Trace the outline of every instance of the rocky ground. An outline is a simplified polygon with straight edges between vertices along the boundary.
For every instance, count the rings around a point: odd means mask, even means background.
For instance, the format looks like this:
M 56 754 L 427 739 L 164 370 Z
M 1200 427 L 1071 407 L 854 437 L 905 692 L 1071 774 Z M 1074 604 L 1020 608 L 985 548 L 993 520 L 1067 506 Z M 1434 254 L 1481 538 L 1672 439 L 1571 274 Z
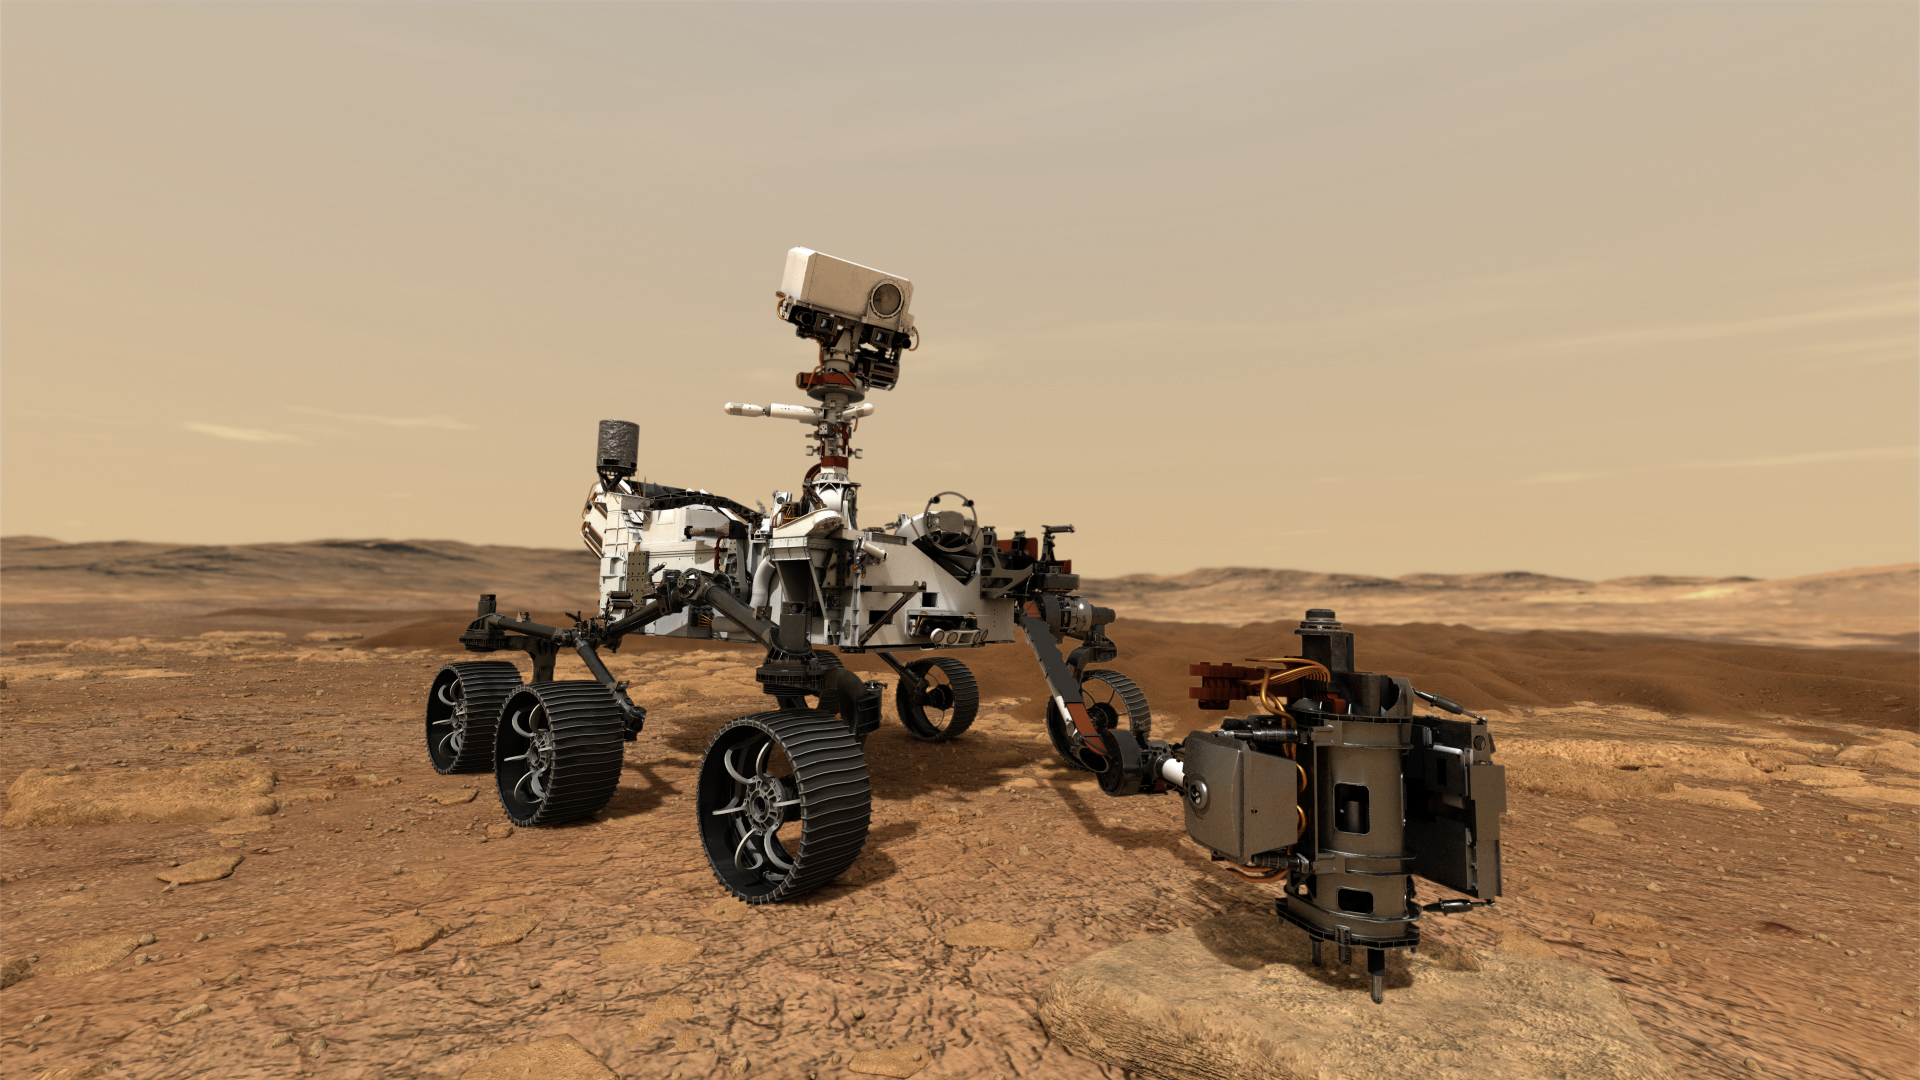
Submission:
M 1051 758 L 1033 699 L 989 685 L 982 718 L 959 743 L 915 743 L 893 718 L 868 742 L 876 809 L 867 851 L 843 881 L 793 904 L 753 910 L 728 898 L 707 867 L 692 828 L 691 782 L 706 738 L 728 718 L 764 707 L 746 653 L 687 644 L 622 655 L 615 666 L 653 711 L 612 805 L 594 822 L 510 833 L 486 777 L 437 777 L 425 763 L 418 708 L 428 680 L 454 654 L 432 649 L 361 649 L 257 631 L 105 641 L 10 640 L 0 701 L 4 947 L 10 984 L 0 999 L 0 1072 L 21 1077 L 439 1077 L 523 1075 L 522 1059 L 551 1075 L 646 1077 L 1085 1077 L 1121 1075 L 1050 1040 L 1036 1009 L 1054 971 L 1115 945 L 1219 917 L 1269 912 L 1275 888 L 1225 875 L 1185 838 L 1172 799 L 1111 800 Z M 1915 1075 L 1920 977 L 1920 747 L 1903 714 L 1876 728 L 1805 716 L 1739 722 L 1588 703 L 1517 707 L 1494 717 L 1513 788 L 1505 830 L 1510 889 L 1495 914 L 1434 921 L 1429 937 L 1486 957 L 1536 941 L 1610 979 L 1647 1036 L 1685 1077 L 1899 1078 Z M 216 769 L 223 798 L 269 801 L 276 813 L 191 822 L 179 807 L 207 797 Z M 75 800 L 59 792 L 128 788 L 140 779 L 167 798 Z M 1160 723 L 1177 734 L 1201 718 L 1181 702 L 1164 702 Z M 558 1035 L 578 1041 L 584 1062 L 564 1065 L 563 1043 L 513 1050 Z

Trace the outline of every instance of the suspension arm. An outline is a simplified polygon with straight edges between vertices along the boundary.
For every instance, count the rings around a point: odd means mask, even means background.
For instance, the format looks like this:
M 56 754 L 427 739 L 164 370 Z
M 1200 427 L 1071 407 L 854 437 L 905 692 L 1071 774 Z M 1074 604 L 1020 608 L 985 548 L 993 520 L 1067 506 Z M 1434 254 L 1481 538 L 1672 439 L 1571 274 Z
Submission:
M 628 633 L 634 632 L 655 621 L 667 614 L 666 606 L 660 599 L 655 598 L 636 610 L 617 620 L 606 625 L 601 634 L 607 639 L 616 640 Z
M 762 645 L 770 649 L 778 647 L 778 628 L 776 624 L 759 618 L 749 606 L 735 597 L 726 588 L 717 588 L 714 576 L 696 570 L 680 572 L 669 587 L 675 600 L 685 604 L 703 603 L 710 606 L 742 627 Z

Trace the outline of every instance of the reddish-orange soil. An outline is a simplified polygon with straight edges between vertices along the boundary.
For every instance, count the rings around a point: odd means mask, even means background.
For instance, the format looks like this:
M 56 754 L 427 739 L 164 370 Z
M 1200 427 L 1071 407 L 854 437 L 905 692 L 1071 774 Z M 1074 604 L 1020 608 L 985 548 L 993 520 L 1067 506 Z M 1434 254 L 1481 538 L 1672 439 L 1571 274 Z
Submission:
M 12 983 L 0 997 L 0 1072 L 26 1077 L 459 1077 L 503 1048 L 568 1033 L 622 1077 L 845 1077 L 856 1052 L 924 1048 L 922 1078 L 1118 1076 L 1051 1043 L 1033 1009 L 1052 972 L 1095 951 L 1224 912 L 1270 912 L 1274 888 L 1223 874 L 1185 837 L 1172 799 L 1113 800 L 1057 763 L 1040 730 L 1040 681 L 1024 644 L 961 654 L 980 674 L 987 703 L 972 732 L 947 746 L 915 743 L 892 716 L 868 744 L 876 811 L 867 850 L 841 882 L 793 904 L 751 910 L 726 898 L 693 835 L 691 786 L 705 741 L 726 719 L 764 708 L 749 650 L 697 642 L 632 641 L 612 663 L 652 712 L 613 802 L 597 821 L 489 838 L 504 821 L 487 776 L 437 777 L 425 763 L 419 706 L 440 664 L 473 657 L 451 648 L 475 575 L 505 574 L 501 603 L 558 611 L 575 559 L 513 573 L 498 549 L 342 546 L 231 555 L 50 551 L 71 563 L 9 577 L 0 689 L 0 786 L 36 769 L 83 778 L 212 762 L 260 763 L 278 774 L 265 831 L 211 823 L 43 824 L 0 831 L 0 925 Z M 1357 626 L 1360 661 L 1491 712 L 1512 791 L 1504 825 L 1509 888 L 1497 916 L 1431 920 L 1429 937 L 1493 949 L 1515 925 L 1616 982 L 1641 1026 L 1686 1077 L 1902 1078 L 1919 1073 L 1920 916 L 1920 662 L 1909 648 L 1833 650 L 1572 631 L 1497 633 L 1435 623 L 1440 604 L 1411 625 Z M 1124 619 L 1113 632 L 1168 737 L 1221 719 L 1190 704 L 1186 665 L 1292 651 L 1286 623 L 1237 628 Z M 979 919 L 1034 934 L 1032 947 L 945 944 L 950 932 Z M 191 863 L 244 855 L 230 877 L 168 887 Z M 57 974 L 89 945 L 119 959 L 92 972 Z M 117 581 L 110 635 L 87 593 Z M 223 593 L 215 585 L 236 564 L 261 579 Z M 1839 616 L 1810 628 L 1823 641 L 1844 639 Z
M 655 709 L 604 821 L 487 839 L 503 818 L 485 777 L 438 777 L 424 765 L 417 702 L 434 669 L 459 653 L 246 642 L 220 646 L 152 638 L 116 653 L 9 649 L 1 783 L 40 766 L 88 773 L 241 757 L 278 769 L 283 808 L 266 832 L 226 835 L 199 823 L 17 828 L 4 833 L 6 953 L 39 954 L 92 935 L 153 933 L 154 944 L 89 975 L 32 974 L 5 991 L 5 1072 L 112 1063 L 111 1077 L 456 1076 L 500 1047 L 567 1032 L 624 1077 L 844 1076 L 849 1053 L 911 1044 L 928 1048 L 926 1077 L 1113 1075 L 1052 1045 L 1031 1010 L 1052 971 L 1095 950 L 1224 911 L 1267 910 L 1273 889 L 1219 873 L 1184 837 L 1171 799 L 1111 800 L 1051 760 L 1030 695 L 990 674 L 1024 647 L 981 650 L 988 705 L 973 733 L 944 747 L 913 742 L 893 720 L 868 743 L 877 811 L 868 850 L 844 882 L 789 906 L 749 910 L 725 899 L 693 837 L 689 788 L 706 737 L 728 718 L 763 707 L 746 653 L 655 641 L 617 662 Z M 1746 795 L 1759 812 L 1649 796 L 1598 804 L 1528 793 L 1519 764 L 1505 833 L 1512 885 L 1502 915 L 1617 981 L 1643 1027 L 1687 1076 L 1912 1076 L 1916 998 L 1916 779 L 1891 757 L 1850 769 L 1835 763 L 1853 747 L 1912 745 L 1908 732 L 1807 716 L 1737 725 L 1627 707 L 1531 705 L 1495 716 L 1505 752 L 1578 739 L 1739 749 L 1737 736 L 1816 748 L 1800 768 L 1847 774 L 1848 788 L 1761 773 L 1759 782 L 1676 775 L 1691 798 Z M 1122 637 L 1141 666 L 1239 655 L 1242 631 L 1143 627 Z M 1025 951 L 944 945 L 947 931 L 979 918 L 1030 930 L 1038 941 Z M 230 878 L 166 889 L 156 871 L 225 851 L 247 856 Z M 1850 660 L 1816 652 L 1801 676 L 1779 675 L 1782 700 L 1808 700 Z M 1433 924 L 1430 935 L 1491 947 L 1498 925 L 1482 917 Z M 1362 629 L 1362 655 L 1394 658 L 1387 641 L 1470 631 Z M 392 935 L 419 920 L 435 921 L 446 934 L 420 951 L 395 955 Z M 517 944 L 481 945 L 492 923 L 521 914 L 539 923 Z M 1179 731 L 1204 717 L 1161 694 L 1162 725 Z M 638 958 L 606 963 L 610 945 L 653 934 Z M 1643 932 L 1594 924 L 1596 912 L 1654 920 Z M 1621 643 L 1631 669 L 1652 644 Z M 1913 681 L 1888 681 L 1910 708 Z

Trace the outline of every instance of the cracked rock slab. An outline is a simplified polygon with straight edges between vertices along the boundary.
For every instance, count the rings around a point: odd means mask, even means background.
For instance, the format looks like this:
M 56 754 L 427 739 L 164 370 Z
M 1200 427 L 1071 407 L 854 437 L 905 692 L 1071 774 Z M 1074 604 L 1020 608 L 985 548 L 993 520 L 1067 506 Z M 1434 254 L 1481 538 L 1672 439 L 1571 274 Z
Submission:
M 1306 934 L 1267 915 L 1224 915 L 1163 936 L 1135 941 L 1072 964 L 1055 975 L 1038 1009 L 1048 1033 L 1080 1056 L 1167 1080 L 1408 1080 L 1457 1075 L 1490 1080 L 1672 1080 L 1672 1069 L 1634 1022 L 1621 995 L 1599 973 L 1546 956 L 1487 953 L 1476 966 L 1448 961 L 1446 949 L 1390 950 L 1385 1005 L 1371 1003 L 1361 949 L 1349 965 L 1337 965 L 1333 948 L 1325 947 L 1326 967 L 1314 968 Z
M 525 1080 L 529 1076 L 545 1080 L 619 1080 L 614 1072 L 571 1036 L 561 1035 L 503 1048 L 462 1074 L 461 1080 Z
M 917 1044 L 892 1048 L 862 1051 L 853 1056 L 847 1066 L 849 1072 L 898 1078 L 904 1078 L 912 1076 L 928 1065 L 930 1056 L 926 1048 Z
M 691 961 L 705 951 L 705 946 L 699 943 L 660 935 L 643 935 L 615 943 L 603 949 L 598 957 L 603 964 L 631 963 L 676 964 Z
M 228 877 L 244 859 L 244 855 L 232 854 L 205 858 L 188 862 L 177 867 L 167 868 L 156 873 L 156 878 L 176 885 L 210 882 Z

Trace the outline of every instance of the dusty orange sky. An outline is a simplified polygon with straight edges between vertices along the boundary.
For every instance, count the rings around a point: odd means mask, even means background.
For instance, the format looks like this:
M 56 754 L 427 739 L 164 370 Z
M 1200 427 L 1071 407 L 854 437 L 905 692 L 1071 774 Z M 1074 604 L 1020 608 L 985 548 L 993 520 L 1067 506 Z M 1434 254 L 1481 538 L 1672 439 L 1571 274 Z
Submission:
M 798 424 L 724 416 L 725 400 L 788 400 L 812 353 L 771 314 L 785 249 L 806 245 L 912 277 L 923 344 L 856 438 L 868 522 L 958 487 L 1003 531 L 1072 521 L 1077 569 L 1100 575 L 1240 564 L 1381 573 L 1523 569 L 1590 578 L 1644 573 L 1785 575 L 1914 559 L 1917 543 L 1920 9 L 1911 4 L 712 4 L 7 4 L 0 8 L 1 509 L 5 533 L 214 543 L 380 536 L 571 546 L 599 417 L 638 420 L 647 475 L 752 501 L 796 484 L 806 465 Z

